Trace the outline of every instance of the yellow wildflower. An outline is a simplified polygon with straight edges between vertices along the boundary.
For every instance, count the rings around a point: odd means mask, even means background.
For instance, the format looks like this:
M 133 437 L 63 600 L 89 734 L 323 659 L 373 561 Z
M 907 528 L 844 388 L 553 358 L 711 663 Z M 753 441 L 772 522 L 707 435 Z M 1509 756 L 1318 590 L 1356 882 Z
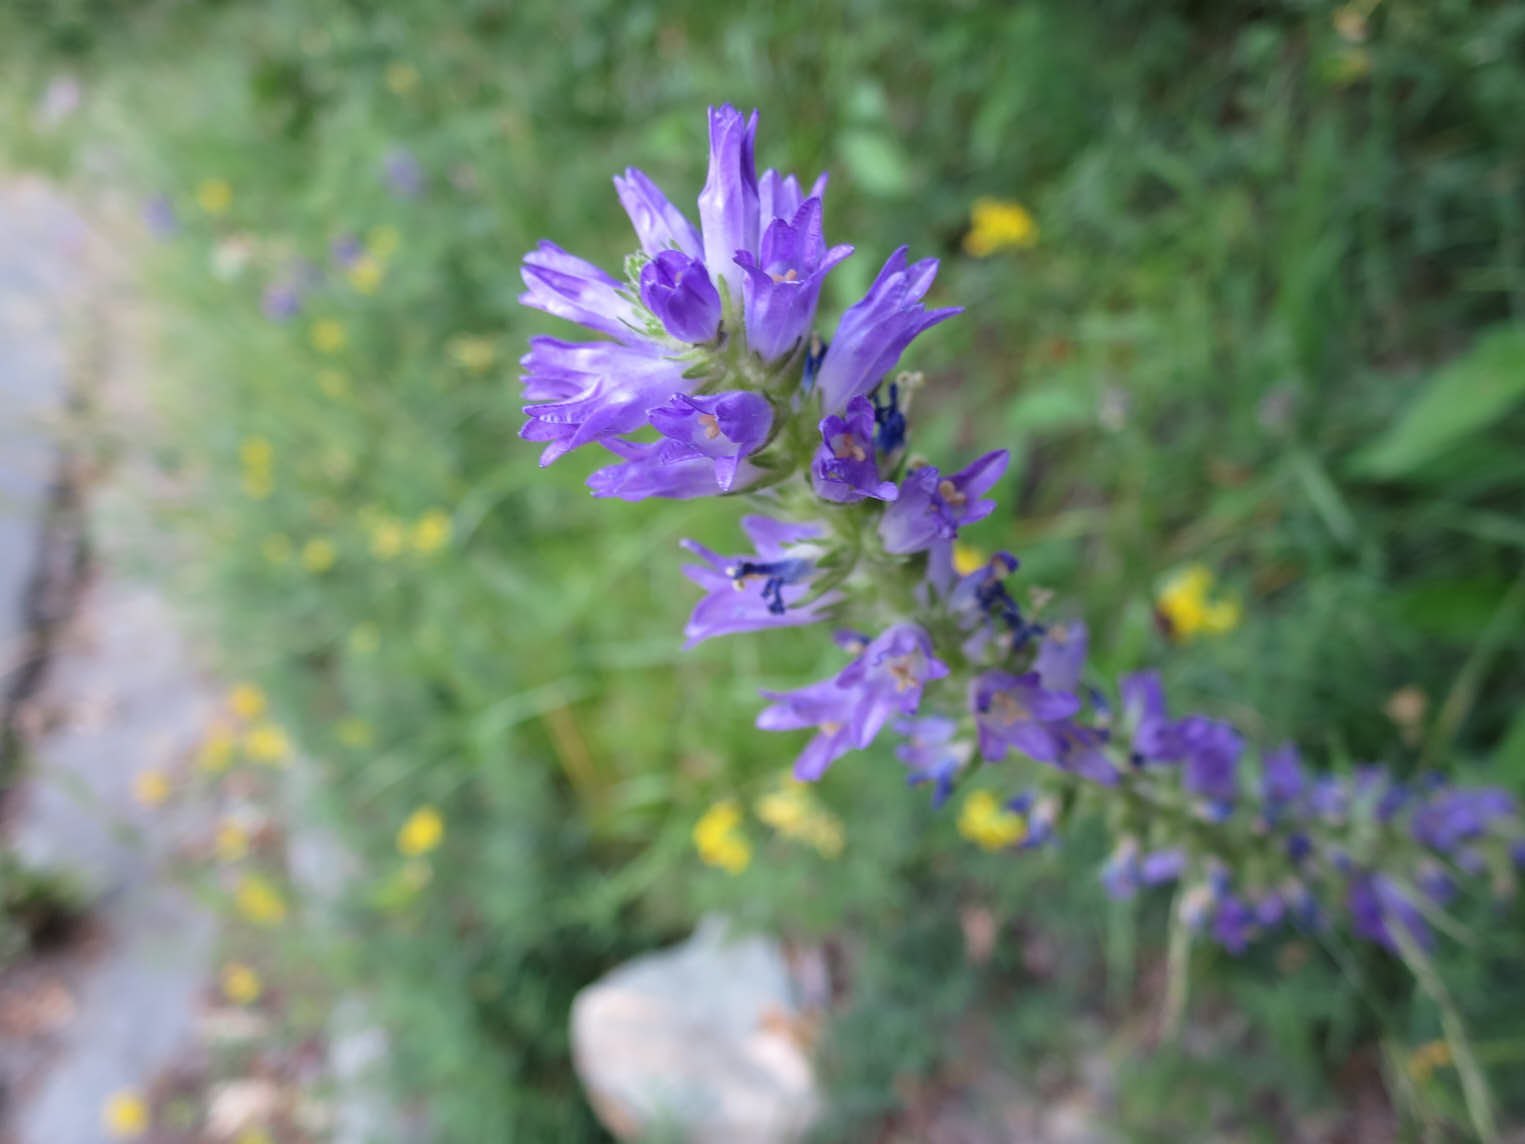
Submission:
M 402 62 L 393 62 L 386 70 L 386 85 L 395 94 L 401 96 L 408 94 L 416 87 L 419 81 L 419 73 L 412 65 Z
M 785 837 L 806 842 L 826 858 L 836 857 L 843 847 L 843 834 L 840 821 L 813 797 L 806 785 L 786 775 L 777 787 L 761 796 L 753 806 L 757 817 Z
M 254 1127 L 243 1130 L 234 1140 L 232 1144 L 275 1144 L 273 1137 L 263 1128 Z
M 357 717 L 350 717 L 342 720 L 336 725 L 336 733 L 341 742 L 348 747 L 361 748 L 370 746 L 374 739 L 372 727 L 364 720 Z
M 1014 201 L 983 197 L 976 200 L 971 210 L 971 226 L 963 241 L 964 251 L 976 257 L 987 257 L 1003 249 L 1024 249 L 1033 246 L 1038 238 L 1038 228 L 1030 212 L 1022 205 Z
M 219 723 L 211 727 L 202 743 L 197 760 L 200 767 L 209 772 L 218 772 L 226 769 L 230 762 L 235 744 L 234 735 L 228 727 Z
M 252 436 L 244 438 L 239 447 L 239 459 L 247 470 L 268 470 L 273 462 L 274 450 L 269 440 L 261 436 Z
M 316 382 L 321 392 L 331 400 L 340 400 L 349 395 L 351 387 L 349 377 L 344 371 L 333 368 L 326 368 L 318 371 L 316 378 Z
M 134 778 L 132 786 L 134 799 L 141 805 L 151 809 L 162 805 L 170 796 L 171 788 L 168 778 L 162 770 L 154 768 L 139 772 Z
M 692 837 L 702 861 L 734 875 L 739 874 L 751 863 L 751 849 L 749 843 L 737 830 L 742 818 L 740 806 L 734 799 L 726 799 L 715 804 L 694 824 Z
M 461 335 L 451 339 L 447 346 L 450 357 L 461 367 L 473 373 L 482 373 L 492 366 L 497 356 L 496 346 L 490 338 L 483 336 Z
M 314 538 L 307 541 L 302 550 L 301 561 L 304 568 L 311 573 L 322 573 L 333 567 L 337 557 L 337 552 L 333 543 L 325 538 Z
M 102 1114 L 102 1125 L 109 1136 L 115 1140 L 130 1140 L 140 1138 L 146 1133 L 149 1123 L 148 1106 L 140 1094 L 132 1090 L 121 1090 L 112 1095 L 105 1104 Z
M 226 820 L 218 827 L 215 837 L 215 849 L 218 859 L 226 863 L 237 862 L 247 856 L 249 848 L 249 834 L 241 825 L 231 820 Z
M 986 565 L 987 559 L 984 553 L 975 547 L 959 542 L 955 542 L 953 552 L 953 563 L 954 569 L 959 576 L 967 576 L 977 571 Z
M 1422 1045 L 1415 1049 L 1408 1059 L 1407 1066 L 1411 1077 L 1416 1081 L 1422 1081 L 1438 1068 L 1449 1065 L 1452 1060 L 1449 1044 L 1443 1040 L 1433 1040 Z
M 267 699 L 262 690 L 253 684 L 241 683 L 234 687 L 229 694 L 228 703 L 232 711 L 239 719 L 248 720 L 255 719 L 267 709 Z
M 230 963 L 223 968 L 221 975 L 221 986 L 224 994 L 232 1003 L 240 1005 L 249 1005 L 258 998 L 262 990 L 262 982 L 256 971 L 249 966 L 241 963 Z
M 358 655 L 373 655 L 380 647 L 380 630 L 374 623 L 363 622 L 353 627 L 348 636 L 348 643 L 351 650 Z
M 239 882 L 235 891 L 235 904 L 241 915 L 248 921 L 256 925 L 269 926 L 283 922 L 287 914 L 287 906 L 281 893 L 269 880 L 257 875 L 246 875 Z
M 434 850 L 440 843 L 444 834 L 444 822 L 439 812 L 431 806 L 422 806 L 414 811 L 403 824 L 398 833 L 396 843 L 399 852 L 408 857 L 416 857 Z
M 309 335 L 312 346 L 319 352 L 325 354 L 334 354 L 340 352 L 347 343 L 347 332 L 345 326 L 335 318 L 325 318 L 314 322 L 309 331 Z
M 285 534 L 269 534 L 262 542 L 261 547 L 262 554 L 267 561 L 277 566 L 287 564 L 290 560 L 292 555 L 293 547 L 291 540 Z
M 1238 626 L 1243 615 L 1239 600 L 1229 597 L 1214 601 L 1209 599 L 1214 583 L 1213 573 L 1203 564 L 1191 564 L 1169 577 L 1157 596 L 1156 605 L 1161 615 L 1168 623 L 1171 637 L 1182 643 L 1203 634 L 1222 634 Z
M 452 524 L 450 516 L 442 510 L 435 509 L 427 513 L 413 524 L 411 535 L 412 546 L 419 552 L 425 554 L 433 553 L 448 543 L 452 534 Z
M 385 260 L 391 257 L 400 246 L 400 234 L 396 227 L 384 224 L 372 228 L 368 233 L 366 243 L 369 253 L 378 259 Z
M 290 741 L 283 729 L 277 724 L 266 722 L 253 727 L 247 734 L 244 741 L 244 750 L 251 760 L 277 765 L 283 765 L 288 761 L 291 751 Z
M 405 542 L 405 533 L 401 522 L 389 517 L 380 517 L 371 524 L 370 548 L 372 555 L 379 559 L 386 560 L 395 557 L 402 549 Z
M 213 216 L 219 216 L 227 212 L 233 201 L 233 189 L 227 180 L 220 178 L 208 178 L 198 185 L 195 195 L 198 206 L 206 213 Z
M 971 793 L 962 804 L 957 822 L 957 829 L 961 835 L 988 851 L 994 852 L 1022 841 L 1027 832 L 1026 821 L 1022 816 L 1006 809 L 992 793 L 982 790 Z
M 358 292 L 364 294 L 371 294 L 375 292 L 384 277 L 385 269 L 383 263 L 377 258 L 369 254 L 363 254 L 347 269 L 346 275 L 352 287 Z

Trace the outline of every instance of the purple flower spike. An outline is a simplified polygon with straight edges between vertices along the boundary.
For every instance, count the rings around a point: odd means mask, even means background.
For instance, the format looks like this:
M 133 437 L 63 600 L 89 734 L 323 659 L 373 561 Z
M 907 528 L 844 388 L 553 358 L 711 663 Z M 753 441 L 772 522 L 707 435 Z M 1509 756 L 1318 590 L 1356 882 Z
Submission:
M 1178 849 L 1168 849 L 1154 852 L 1142 858 L 1139 872 L 1141 881 L 1146 885 L 1153 886 L 1178 880 L 1185 871 L 1187 863 L 1185 851 Z
M 1056 764 L 1060 769 L 1104 786 L 1115 786 L 1121 778 L 1105 749 L 1106 733 L 1098 729 L 1078 726 L 1068 722 L 1060 722 L 1050 728 L 1059 740 L 1060 750 Z
M 642 299 L 671 335 L 681 341 L 693 344 L 712 342 L 717 334 L 721 317 L 721 300 L 702 262 L 676 250 L 667 250 L 659 254 L 641 270 L 640 291 Z
M 770 362 L 789 355 L 808 332 L 814 317 L 822 282 L 829 271 L 852 253 L 852 246 L 826 247 L 822 230 L 822 203 L 818 197 L 807 199 L 790 218 L 778 217 L 765 227 L 756 257 L 748 250 L 737 251 L 733 261 L 745 272 L 744 294 L 745 326 L 749 348 Z
M 627 168 L 623 177 L 615 175 L 614 184 L 620 201 L 630 219 L 645 252 L 655 257 L 665 251 L 675 249 L 695 260 L 703 258 L 703 246 L 698 232 L 685 216 L 667 198 L 652 180 L 637 168 Z
M 807 198 L 822 199 L 828 182 L 828 175 L 822 172 L 807 195 L 803 192 L 797 179 L 793 174 L 781 177 L 776 170 L 770 169 L 763 173 L 759 180 L 759 220 L 792 219 Z
M 1040 645 L 1033 667 L 1038 673 L 1044 687 L 1051 690 L 1073 692 L 1077 687 L 1088 649 L 1088 628 L 1082 620 L 1070 623 L 1051 625 Z
M 823 618 L 827 609 L 840 599 L 840 593 L 830 592 L 805 607 L 797 602 L 810 591 L 815 546 L 810 543 L 824 535 L 819 525 L 785 523 L 754 515 L 742 519 L 742 527 L 754 544 L 756 556 L 723 557 L 692 540 L 681 541 L 684 547 L 707 562 L 683 566 L 683 574 L 706 591 L 685 626 L 686 648 L 715 636 L 813 623 Z
M 937 260 L 929 259 L 907 266 L 905 246 L 892 253 L 865 297 L 844 313 L 816 377 L 826 412 L 840 412 L 853 396 L 869 394 L 898 361 L 903 351 L 920 332 L 962 311 L 957 307 L 929 311 L 920 303 L 936 276 Z
M 649 414 L 687 386 L 680 367 L 652 347 L 605 342 L 573 343 L 542 336 L 532 338 L 530 352 L 522 358 L 524 398 L 537 403 L 523 408 L 530 419 L 520 433 L 526 439 L 548 443 L 540 462 L 543 467 L 576 447 L 632 432 L 647 424 Z
M 761 692 L 774 703 L 758 715 L 757 726 L 765 730 L 791 730 L 815 727 L 819 731 L 797 759 L 793 774 L 804 782 L 819 778 L 834 760 L 851 749 L 866 749 L 892 714 L 913 715 L 918 708 L 924 683 L 948 675 L 948 666 L 933 656 L 930 636 L 918 625 L 903 622 L 886 630 L 834 679 L 820 682 L 792 692 Z
M 759 224 L 759 198 L 754 153 L 757 113 L 746 119 L 731 104 L 709 110 L 710 147 L 708 177 L 698 201 L 705 264 L 727 285 L 732 299 L 738 303 L 742 298 L 743 271 L 733 262 L 737 251 L 753 251 L 757 244 Z
M 907 783 L 912 786 L 931 781 L 934 785 L 932 804 L 935 809 L 941 807 L 952 792 L 953 780 L 970 757 L 969 744 L 953 742 L 958 727 L 955 721 L 940 716 L 898 721 L 893 729 L 909 741 L 897 745 L 895 753 L 908 767 Z
M 174 235 L 178 229 L 178 222 L 173 206 L 167 196 L 160 194 L 149 200 L 143 209 L 144 222 L 153 236 L 159 239 L 165 239 Z
M 1058 761 L 1064 745 L 1057 728 L 1050 726 L 1075 714 L 1081 704 L 1074 695 L 1044 689 L 1036 671 L 1019 676 L 999 671 L 987 671 L 971 681 L 969 700 L 978 728 L 980 753 L 988 761 L 999 761 L 1012 748 L 1037 760 L 1052 763 Z
M 1453 854 L 1461 844 L 1484 834 L 1494 820 L 1511 817 L 1515 810 L 1514 801 L 1508 793 L 1496 788 L 1444 790 L 1433 796 L 1414 812 L 1410 825 L 1414 838 L 1422 844 L 1441 853 Z
M 824 418 L 819 426 L 823 442 L 816 452 L 811 471 L 813 485 L 820 498 L 837 503 L 857 502 L 869 497 L 893 502 L 900 493 L 893 481 L 880 481 L 874 443 L 875 416 L 873 406 L 867 398 L 860 396 L 849 402 L 845 417 L 834 415 Z
M 772 410 L 766 398 L 750 392 L 735 392 L 696 397 L 679 394 L 651 413 L 651 424 L 668 439 L 658 454 L 667 464 L 707 458 L 713 461 L 714 479 L 720 491 L 731 491 L 742 459 L 757 450 L 767 438 L 772 422 Z
M 1236 956 L 1241 955 L 1246 951 L 1257 930 L 1257 912 L 1239 898 L 1229 895 L 1218 901 L 1212 924 L 1212 937 L 1225 949 Z
M 1007 450 L 998 450 L 983 456 L 957 474 L 944 478 L 934 466 L 924 466 L 907 475 L 895 503 L 884 512 L 878 527 L 886 551 L 897 554 L 909 554 L 929 548 L 938 541 L 953 541 L 960 526 L 984 519 L 995 507 L 995 501 L 980 499 L 1001 477 L 1010 458 Z

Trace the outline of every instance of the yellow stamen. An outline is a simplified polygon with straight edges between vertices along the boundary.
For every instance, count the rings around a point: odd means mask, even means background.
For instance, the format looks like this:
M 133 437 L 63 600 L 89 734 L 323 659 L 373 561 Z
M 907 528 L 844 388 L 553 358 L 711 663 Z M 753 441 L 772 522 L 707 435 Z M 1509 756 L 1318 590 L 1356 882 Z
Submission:
M 721 432 L 716 415 L 705 413 L 698 417 L 699 424 L 703 427 L 705 438 L 712 440 L 720 436 Z
M 852 433 L 844 433 L 837 438 L 833 448 L 833 453 L 838 459 L 859 462 L 866 460 L 867 452 Z

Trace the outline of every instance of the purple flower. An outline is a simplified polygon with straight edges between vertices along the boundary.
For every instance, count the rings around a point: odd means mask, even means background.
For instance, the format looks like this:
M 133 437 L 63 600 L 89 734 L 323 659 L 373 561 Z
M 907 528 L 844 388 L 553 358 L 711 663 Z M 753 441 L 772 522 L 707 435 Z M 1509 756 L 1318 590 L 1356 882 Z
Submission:
M 880 481 L 873 440 L 874 428 L 874 408 L 867 398 L 859 396 L 849 402 L 845 417 L 831 414 L 819 423 L 823 444 L 817 449 L 811 470 L 812 482 L 817 494 L 826 500 L 838 503 L 858 502 L 868 497 L 889 501 L 894 501 L 900 492 L 893 481 Z
M 944 478 L 934 466 L 924 466 L 908 474 L 902 484 L 899 496 L 880 518 L 879 532 L 886 551 L 896 554 L 908 554 L 927 549 L 938 541 L 952 541 L 961 526 L 981 521 L 995 509 L 995 501 L 978 499 L 1000 479 L 1009 460 L 1008 450 L 997 450 L 983 456 L 958 473 Z
M 397 196 L 408 198 L 414 197 L 422 191 L 424 179 L 423 173 L 416 159 L 410 151 L 402 147 L 397 147 L 390 150 L 383 159 L 383 175 L 391 191 Z
M 1256 932 L 1258 919 L 1256 911 L 1235 895 L 1227 895 L 1218 900 L 1212 923 L 1212 936 L 1220 945 L 1236 956 L 1244 953 Z
M 791 352 L 808 332 L 813 320 L 822 282 L 829 271 L 852 253 L 853 247 L 842 245 L 827 250 L 823 235 L 821 198 L 811 197 L 803 202 L 791 218 L 777 217 L 763 231 L 756 256 L 748 249 L 737 250 L 733 261 L 745 272 L 744 293 L 747 346 L 766 360 L 778 360 Z
M 819 731 L 795 762 L 794 775 L 805 782 L 817 779 L 846 750 L 867 748 L 892 714 L 913 715 L 918 708 L 924 683 L 948 675 L 948 666 L 933 656 L 931 638 L 916 624 L 902 623 L 889 628 L 867 646 L 861 654 L 835 677 L 792 692 L 761 692 L 775 702 L 760 714 L 756 724 L 763 730 L 790 730 L 814 727 Z
M 819 525 L 785 523 L 752 514 L 742 519 L 742 527 L 755 546 L 756 556 L 722 557 L 692 540 L 683 540 L 683 546 L 708 562 L 683 566 L 682 573 L 706 591 L 685 626 L 686 648 L 714 636 L 813 623 L 823 618 L 826 610 L 840 599 L 840 593 L 830 592 L 810 604 L 798 607 L 798 601 L 811 590 L 809 581 L 815 570 L 813 562 L 814 548 L 810 543 L 824 535 Z
M 663 464 L 671 464 L 706 458 L 713 461 L 713 475 L 719 491 L 731 491 L 742 459 L 756 451 L 767 439 L 772 422 L 772 409 L 767 399 L 758 394 L 739 391 L 696 397 L 680 394 L 651 412 L 650 422 L 667 440 L 657 452 Z
M 624 345 L 614 342 L 571 343 L 542 335 L 531 339 L 530 352 L 521 359 L 525 399 L 540 403 L 523 408 L 530 419 L 520 433 L 525 439 L 548 442 L 539 462 L 545 466 L 572 449 L 591 442 L 606 442 L 620 434 L 632 432 L 646 424 L 650 411 L 663 404 L 687 386 L 679 366 L 648 345 Z
M 1057 624 L 1050 626 L 1039 647 L 1032 667 L 1039 675 L 1044 687 L 1052 690 L 1073 692 L 1078 685 L 1088 648 L 1088 628 L 1082 620 L 1066 624 Z
M 935 278 L 938 262 L 929 258 L 907 267 L 905 246 L 892 253 L 864 298 L 844 312 L 816 377 L 825 411 L 839 413 L 853 396 L 869 394 L 897 363 L 902 352 L 920 332 L 962 311 L 957 307 L 929 311 L 920 303 Z
M 1124 676 L 1120 686 L 1125 723 L 1133 729 L 1132 750 L 1136 762 L 1164 762 L 1180 759 L 1181 751 L 1176 725 L 1169 720 L 1158 671 L 1150 670 Z
M 166 239 L 174 235 L 178 229 L 178 220 L 172 204 L 167 196 L 161 194 L 150 199 L 143 208 L 143 216 L 145 224 L 152 235 L 159 239 Z
M 1399 946 L 1391 927 L 1396 924 L 1402 926 L 1420 947 L 1429 948 L 1434 937 L 1419 911 L 1401 892 L 1391 880 L 1379 874 L 1363 873 L 1353 878 L 1349 885 L 1347 904 L 1351 914 L 1353 929 L 1360 936 L 1376 942 L 1391 951 L 1398 952 Z
M 301 293 L 297 286 L 289 281 L 282 281 L 271 284 L 264 290 L 261 301 L 262 310 L 266 317 L 275 321 L 283 321 L 291 319 L 300 311 L 302 303 Z
M 676 250 L 667 250 L 660 253 L 643 267 L 640 277 L 640 290 L 642 299 L 671 335 L 681 341 L 697 344 L 712 341 L 717 335 L 721 317 L 721 300 L 702 262 Z
M 930 781 L 935 784 L 932 805 L 937 808 L 943 805 L 951 793 L 953 780 L 969 759 L 970 751 L 967 743 L 953 741 L 957 730 L 957 723 L 951 719 L 935 716 L 897 722 L 894 729 L 909 740 L 896 746 L 896 755 L 909 767 L 908 784 L 915 785 Z
M 625 342 L 633 341 L 640 324 L 634 305 L 624 293 L 622 285 L 592 263 L 568 253 L 553 243 L 542 240 L 535 251 L 525 256 L 521 274 L 528 290 L 518 298 L 520 303 L 572 321 Z
M 585 481 L 595 497 L 612 497 L 633 502 L 651 498 L 684 500 L 716 495 L 722 491 L 717 474 L 723 466 L 733 489 L 740 492 L 762 477 L 761 471 L 735 456 L 712 459 L 696 449 L 685 453 L 689 447 L 670 440 L 646 443 L 616 438 L 603 441 L 608 449 L 624 460 L 620 463 L 596 470 Z
M 1080 726 L 1064 720 L 1049 727 L 1059 741 L 1059 755 L 1055 762 L 1060 769 L 1104 786 L 1115 786 L 1121 777 L 1106 751 L 1107 733 L 1102 730 Z
M 1180 722 L 1178 731 L 1185 756 L 1183 783 L 1186 790 L 1222 807 L 1232 804 L 1238 794 L 1237 766 L 1243 747 L 1242 736 L 1229 724 L 1193 715 Z
M 1508 793 L 1496 788 L 1447 789 L 1434 795 L 1413 812 L 1409 828 L 1417 842 L 1441 853 L 1452 854 L 1463 843 L 1486 833 L 1494 820 L 1511 817 L 1515 812 L 1514 800 Z
M 1175 881 L 1185 872 L 1187 862 L 1185 851 L 1174 848 L 1153 852 L 1143 858 L 1140 864 L 1140 878 L 1143 884 L 1152 886 Z
M 330 244 L 330 255 L 335 264 L 342 269 L 349 269 L 355 265 L 365 253 L 364 246 L 358 238 L 350 233 L 335 237 Z
M 733 300 L 742 299 L 743 271 L 733 260 L 738 251 L 752 251 L 757 243 L 759 224 L 759 199 L 754 154 L 757 114 L 755 110 L 747 120 L 731 104 L 709 109 L 709 164 L 707 180 L 698 200 L 705 263 L 720 280 L 724 281 Z
M 978 727 L 980 752 L 987 761 L 998 761 L 1012 748 L 1040 761 L 1053 763 L 1059 760 L 1065 744 L 1055 724 L 1074 714 L 1081 706 L 1074 695 L 1045 689 L 1035 671 L 1019 676 L 999 671 L 987 671 L 971 681 L 968 699 Z
M 1305 787 L 1305 782 L 1297 749 L 1293 744 L 1287 743 L 1263 756 L 1261 791 L 1266 812 L 1273 820 L 1283 812 L 1294 808 L 1301 800 Z
M 1107 895 L 1115 900 L 1128 900 L 1135 896 L 1141 884 L 1138 843 L 1134 838 L 1125 836 L 1117 845 L 1102 869 L 1101 880 Z
M 696 260 L 703 258 L 703 246 L 698 232 L 683 214 L 667 198 L 651 179 L 637 168 L 627 168 L 624 177 L 614 176 L 614 183 L 618 197 L 630 219 L 645 252 L 654 257 L 668 250 L 676 250 Z

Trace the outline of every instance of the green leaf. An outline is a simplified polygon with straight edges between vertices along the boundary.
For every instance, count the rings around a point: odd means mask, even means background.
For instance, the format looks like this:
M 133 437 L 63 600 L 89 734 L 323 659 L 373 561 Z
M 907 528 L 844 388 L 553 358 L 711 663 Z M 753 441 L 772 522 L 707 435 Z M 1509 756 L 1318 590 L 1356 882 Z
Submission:
M 1441 369 L 1392 427 L 1356 455 L 1351 469 L 1359 475 L 1381 479 L 1403 478 L 1428 461 L 1464 443 L 1467 438 L 1501 418 L 1525 395 L 1525 330 L 1507 326 L 1483 335 L 1467 353 Z

